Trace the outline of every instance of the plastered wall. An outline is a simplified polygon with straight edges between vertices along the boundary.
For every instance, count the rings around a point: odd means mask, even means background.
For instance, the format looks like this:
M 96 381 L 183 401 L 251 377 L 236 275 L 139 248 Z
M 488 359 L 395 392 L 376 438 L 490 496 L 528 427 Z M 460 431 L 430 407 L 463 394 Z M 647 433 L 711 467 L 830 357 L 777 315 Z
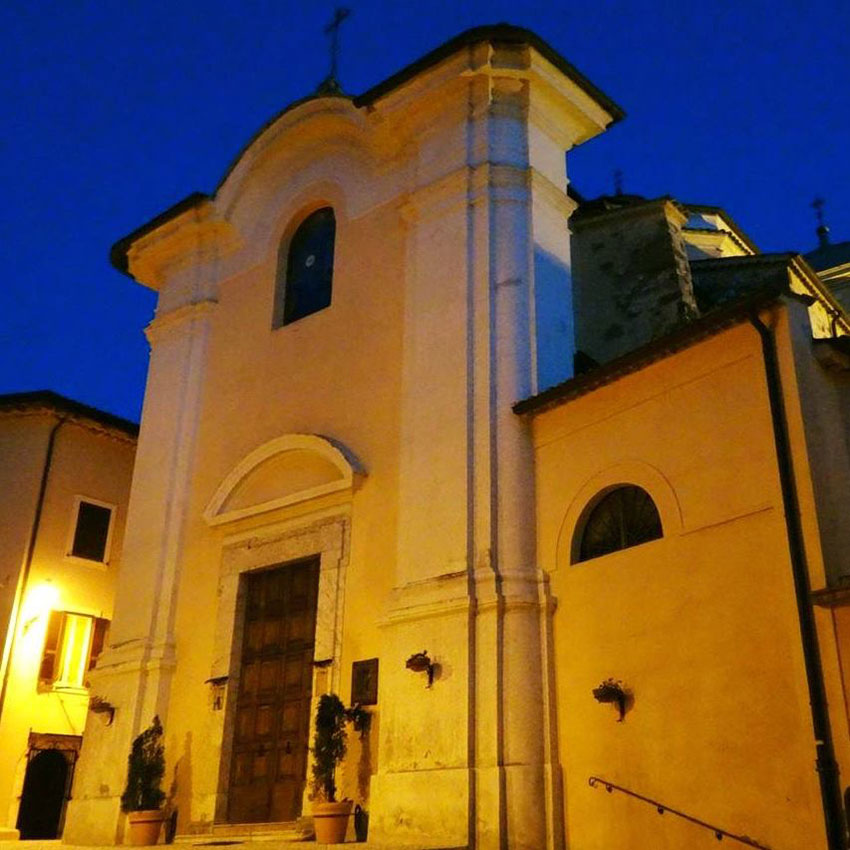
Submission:
M 734 833 L 745 834 L 768 846 L 803 849 L 823 844 L 823 817 L 814 764 L 814 745 L 760 348 L 756 332 L 746 323 L 535 417 L 540 560 L 550 575 L 557 608 L 554 620 L 554 651 L 561 758 L 565 772 L 567 835 L 572 846 L 589 848 L 713 846 L 714 835 L 623 794 L 589 786 L 589 777 L 599 777 Z M 582 509 L 597 492 L 619 482 L 642 485 L 656 501 L 664 528 L 664 538 L 580 563 L 571 563 L 571 545 Z M 824 580 L 799 411 L 791 400 L 789 416 L 813 585 Z M 827 620 L 821 617 L 821 639 L 841 757 L 846 745 L 846 725 L 837 679 L 834 639 Z M 613 707 L 595 702 L 591 690 L 610 677 L 623 682 L 634 698 L 621 724 Z M 779 315 L 779 337 L 788 399 L 796 392 L 785 314 Z
M 134 452 L 134 440 L 124 435 L 114 435 L 73 421 L 63 423 L 56 433 L 55 444 L 29 577 L 22 597 L 0 728 L 0 817 L 7 830 L 15 827 L 31 732 L 80 736 L 85 726 L 89 696 L 87 689 L 63 690 L 40 687 L 38 677 L 50 610 L 68 611 L 110 619 L 123 540 L 123 531 Z M 3 518 L 4 561 L 18 568 L 9 584 L 14 589 L 24 562 L 26 545 L 30 535 L 49 435 L 58 419 L 46 412 L 0 417 L 0 443 L 3 457 L 0 514 Z M 75 516 L 75 497 L 87 497 L 115 506 L 108 563 L 101 564 L 68 557 L 69 537 Z

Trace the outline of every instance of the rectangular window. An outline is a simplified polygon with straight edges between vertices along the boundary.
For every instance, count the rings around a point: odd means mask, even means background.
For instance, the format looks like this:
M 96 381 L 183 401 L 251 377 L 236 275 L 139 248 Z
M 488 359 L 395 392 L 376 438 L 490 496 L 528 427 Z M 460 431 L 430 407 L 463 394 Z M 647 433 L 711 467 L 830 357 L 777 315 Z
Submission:
M 100 563 L 106 563 L 108 558 L 113 514 L 113 508 L 105 504 L 78 498 L 69 555 L 75 557 Z
M 49 686 L 78 688 L 87 686 L 87 674 L 94 666 L 103 648 L 109 620 L 71 612 L 51 611 L 49 619 L 39 673 L 40 682 Z

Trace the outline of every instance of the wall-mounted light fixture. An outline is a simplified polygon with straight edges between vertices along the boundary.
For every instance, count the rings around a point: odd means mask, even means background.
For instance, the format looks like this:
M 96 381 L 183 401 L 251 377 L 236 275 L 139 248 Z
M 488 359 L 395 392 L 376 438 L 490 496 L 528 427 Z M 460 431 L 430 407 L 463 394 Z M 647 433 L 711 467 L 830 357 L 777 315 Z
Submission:
M 55 607 L 59 597 L 59 590 L 48 580 L 32 587 L 27 594 L 22 611 L 23 626 L 21 631 L 25 634 L 40 617 L 46 614 Z
M 209 678 L 204 682 L 210 686 L 210 706 L 213 711 L 220 711 L 224 706 L 224 700 L 226 687 L 229 677 L 225 675 Z

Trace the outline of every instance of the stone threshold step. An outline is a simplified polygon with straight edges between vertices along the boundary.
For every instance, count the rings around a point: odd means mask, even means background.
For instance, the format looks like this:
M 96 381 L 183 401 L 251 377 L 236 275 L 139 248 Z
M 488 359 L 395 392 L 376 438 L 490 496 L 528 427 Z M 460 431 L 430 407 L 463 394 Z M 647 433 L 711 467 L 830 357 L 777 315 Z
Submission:
M 182 846 L 204 848 L 228 847 L 234 850 L 323 850 L 327 848 L 349 847 L 361 850 L 469 850 L 466 846 L 429 843 L 401 844 L 394 842 L 390 844 L 378 844 L 372 841 L 361 842 L 348 841 L 344 844 L 319 844 L 313 840 L 307 841 L 296 839 L 268 837 L 264 836 L 259 839 L 255 837 L 242 840 L 235 836 L 219 838 L 209 835 L 194 836 L 195 841 L 190 841 L 191 836 L 184 836 L 181 842 Z
M 233 850 L 311 850 L 324 850 L 324 848 L 340 848 L 342 844 L 320 844 L 313 840 L 302 840 L 264 836 L 258 839 L 254 837 L 241 839 L 236 836 L 218 838 L 209 835 L 185 836 L 181 842 L 183 847 L 211 848 L 222 847 L 229 847 Z M 453 845 L 432 842 L 406 843 L 383 843 L 367 842 L 361 843 L 350 841 L 343 845 L 362 850 L 468 850 L 467 846 Z
M 214 824 L 204 830 L 179 834 L 174 839 L 175 844 L 186 846 L 225 846 L 253 842 L 263 842 L 266 849 L 270 846 L 268 842 L 283 842 L 288 844 L 313 840 L 312 823 L 306 819 L 301 821 L 268 823 Z
M 320 844 L 314 841 L 281 842 L 280 846 L 286 850 L 332 850 L 345 846 L 362 850 L 468 850 L 467 846 L 426 843 L 366 843 L 348 842 L 344 845 L 336 844 Z M 67 845 L 58 840 L 36 840 L 10 841 L 2 840 L 0 844 L 0 850 L 60 850 L 65 847 L 83 850 L 115 850 L 115 845 Z M 236 850 L 272 850 L 267 842 L 256 842 L 256 847 L 252 848 L 253 841 L 227 843 Z M 209 836 L 198 836 L 197 846 L 211 845 L 216 846 L 216 841 Z
M 223 846 L 263 842 L 264 846 L 268 846 L 268 842 L 282 842 L 286 843 L 310 841 L 312 837 L 312 831 L 306 831 L 298 829 L 286 830 L 277 829 L 268 831 L 258 830 L 248 832 L 230 831 L 221 833 L 217 832 L 189 835 L 180 835 L 175 837 L 174 844 L 182 846 Z

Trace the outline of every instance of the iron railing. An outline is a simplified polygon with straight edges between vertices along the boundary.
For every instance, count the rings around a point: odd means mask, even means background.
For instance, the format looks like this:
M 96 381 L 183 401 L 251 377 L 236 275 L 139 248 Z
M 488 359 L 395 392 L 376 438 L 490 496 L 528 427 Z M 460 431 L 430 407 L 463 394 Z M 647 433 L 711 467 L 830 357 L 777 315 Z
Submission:
M 590 786 L 594 788 L 602 786 L 609 794 L 615 790 L 642 801 L 655 807 L 659 815 L 669 813 L 705 829 L 712 831 L 719 842 L 725 837 L 750 847 L 759 848 L 759 850 L 771 850 L 770 848 L 744 835 L 735 834 L 680 811 L 655 800 L 596 776 L 591 776 L 588 781 Z

